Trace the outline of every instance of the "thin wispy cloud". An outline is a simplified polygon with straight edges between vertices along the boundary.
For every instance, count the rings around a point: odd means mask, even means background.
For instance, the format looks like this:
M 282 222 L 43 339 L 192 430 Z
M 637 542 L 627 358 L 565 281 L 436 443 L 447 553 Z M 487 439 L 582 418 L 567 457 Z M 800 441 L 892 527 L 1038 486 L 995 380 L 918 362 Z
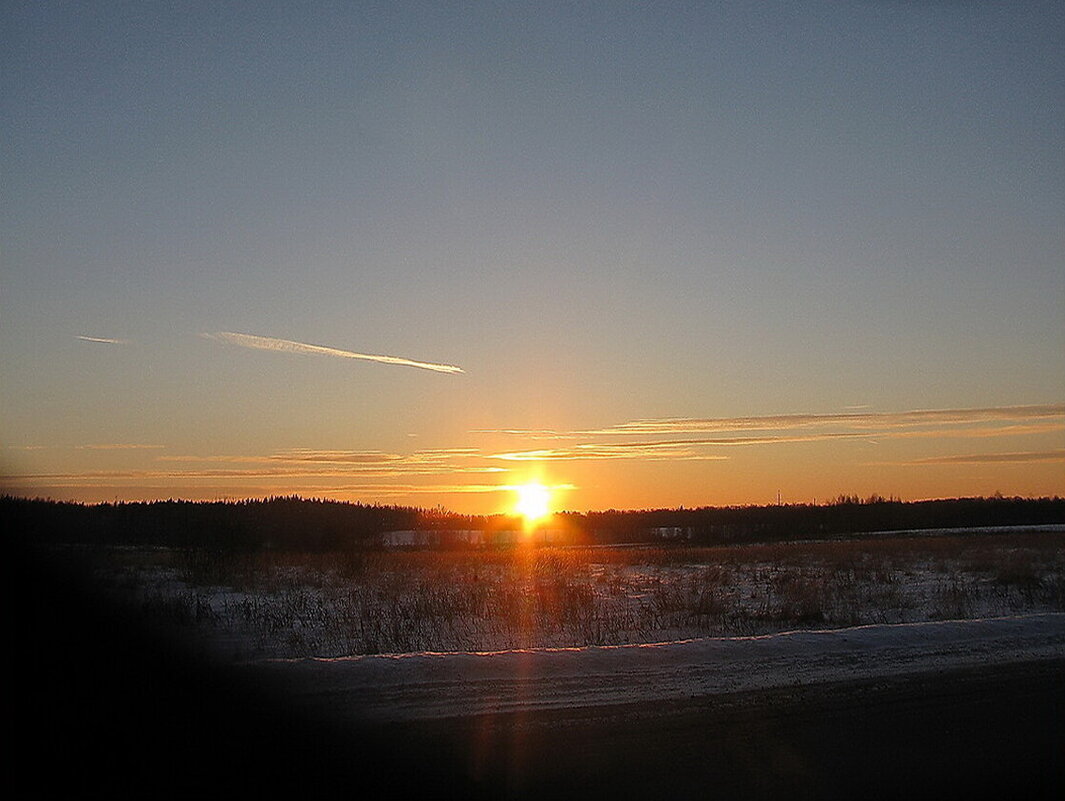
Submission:
M 596 444 L 583 444 L 567 448 L 554 448 L 507 452 L 491 454 L 489 458 L 511 461 L 567 461 L 590 460 L 632 460 L 655 461 L 659 460 L 680 461 L 703 460 L 725 460 L 729 457 L 722 455 L 710 455 L 693 450 L 689 446 L 701 444 L 688 441 L 675 442 Z
M 420 476 L 449 476 L 503 474 L 508 469 L 486 460 L 475 447 L 422 449 L 406 454 L 374 450 L 357 450 L 292 448 L 259 455 L 194 455 L 168 454 L 154 457 L 154 467 L 66 472 L 39 472 L 8 476 L 21 481 L 46 480 L 50 481 L 91 482 L 103 479 L 126 482 L 165 480 L 179 482 L 202 481 L 274 481 L 283 479 L 301 481 L 308 479 L 397 478 Z M 135 444 L 81 446 L 99 450 L 164 447 Z
M 874 445 L 881 440 L 900 439 L 973 439 L 1044 434 L 1065 431 L 1065 404 L 912 411 L 889 413 L 804 414 L 733 418 L 672 418 L 636 421 L 600 429 L 578 431 L 499 429 L 478 432 L 522 436 L 531 441 L 554 440 L 573 440 L 610 435 L 634 439 L 605 443 L 594 441 L 549 448 L 537 447 L 490 454 L 490 458 L 510 461 L 652 459 L 692 460 L 709 458 L 703 449 L 809 442 L 862 440 Z M 647 435 L 673 434 L 675 438 L 647 441 Z M 704 433 L 722 434 L 714 437 L 696 436 Z
M 1036 405 L 907 411 L 899 412 L 855 412 L 820 414 L 797 414 L 720 418 L 662 418 L 642 419 L 600 428 L 565 431 L 546 429 L 478 429 L 471 433 L 520 436 L 532 439 L 571 439 L 584 436 L 597 436 L 724 433 L 747 431 L 791 431 L 815 428 L 835 427 L 849 431 L 877 432 L 931 425 L 984 425 L 1043 419 L 1065 419 L 1065 404 Z
M 631 459 L 669 459 L 676 460 L 723 459 L 728 457 L 720 456 L 708 456 L 691 449 L 711 447 L 732 447 L 848 440 L 853 441 L 864 440 L 876 445 L 866 432 L 813 432 L 806 434 L 785 434 L 665 440 L 652 442 L 642 441 L 607 443 L 588 443 L 559 448 L 540 448 L 491 454 L 490 458 L 518 461 L 551 460 Z M 1065 431 L 1065 424 L 1049 424 L 985 429 L 949 429 L 885 431 L 877 433 L 878 440 L 952 438 L 956 439 L 985 438 Z
M 81 335 L 75 335 L 74 338 L 81 341 L 93 343 L 117 345 L 126 345 L 130 344 L 130 340 L 124 339 L 100 337 Z
M 419 368 L 437 372 L 454 374 L 465 372 L 461 367 L 453 365 L 420 361 L 396 356 L 366 354 L 330 347 L 270 337 L 266 337 L 233 332 L 202 333 L 205 338 L 252 349 L 311 355 L 321 355 L 347 359 L 372 361 L 386 364 Z
M 216 455 L 174 454 L 157 457 L 154 461 L 159 462 L 186 463 L 217 463 L 248 464 L 263 463 L 271 461 L 269 456 Z
M 237 497 L 264 496 L 296 492 L 324 497 L 341 494 L 346 495 L 357 493 L 379 498 L 400 498 L 413 495 L 478 494 L 511 492 L 516 488 L 511 485 L 481 484 L 431 484 L 427 485 L 382 483 L 300 484 L 285 483 L 279 484 L 264 483 L 250 484 L 243 482 L 232 484 L 189 485 L 177 491 L 181 497 L 198 496 L 219 497 L 220 493 Z M 84 490 L 89 489 L 114 489 L 117 485 L 108 477 L 91 479 L 57 477 L 43 484 L 35 482 L 34 487 L 42 486 L 52 489 Z M 125 486 L 143 490 L 168 490 L 172 497 L 176 486 L 169 481 L 159 482 L 158 477 L 144 476 Z M 578 489 L 575 484 L 556 485 L 553 489 L 564 490 Z
M 627 459 L 688 460 L 726 459 L 726 456 L 710 456 L 691 449 L 698 447 L 718 446 L 727 447 L 835 440 L 852 440 L 865 439 L 867 435 L 858 433 L 818 433 L 806 435 L 752 436 L 744 437 L 684 439 L 649 442 L 588 443 L 562 448 L 545 448 L 492 454 L 491 458 L 519 461 L 540 460 Z
M 276 465 L 269 468 L 258 468 L 253 471 L 261 475 L 278 475 L 280 470 L 295 475 L 347 475 L 356 474 L 381 476 L 398 475 L 433 475 L 501 472 L 504 468 L 475 463 L 481 457 L 477 450 L 472 448 L 426 449 L 404 455 L 374 450 L 328 450 L 304 448 L 293 448 L 266 455 L 241 456 L 237 455 L 174 455 L 158 457 L 157 462 L 204 464 L 210 463 Z M 238 470 L 223 471 L 229 475 L 236 475 Z M 185 471 L 183 475 L 191 475 L 193 471 Z
M 119 481 L 167 480 L 172 481 L 239 480 L 330 478 L 341 479 L 354 476 L 384 478 L 391 477 L 428 476 L 475 474 L 498 474 L 507 472 L 505 468 L 497 466 L 442 467 L 422 467 L 401 465 L 380 467 L 368 466 L 318 467 L 280 467 L 274 468 L 159 470 L 144 469 L 128 470 L 104 470 L 77 472 L 44 472 L 3 475 L 6 480 L 33 482 L 62 480 L 71 482 L 108 480 Z
M 334 491 L 366 491 L 402 493 L 482 493 L 513 492 L 520 489 L 521 485 L 471 484 L 433 485 L 402 485 L 362 484 L 360 485 L 348 485 L 333 488 Z M 548 487 L 550 491 L 569 491 L 577 489 L 577 485 L 571 484 L 555 484 Z
M 328 463 L 335 464 L 387 463 L 394 464 L 440 464 L 478 455 L 476 449 L 468 448 L 432 449 L 420 450 L 404 455 L 379 451 L 325 450 L 296 448 L 278 452 L 268 457 L 271 461 Z
M 906 465 L 946 465 L 969 464 L 1024 463 L 1055 462 L 1065 462 L 1065 449 L 1045 451 L 952 455 L 922 458 L 899 463 Z
M 164 449 L 166 445 L 152 444 L 128 443 L 106 443 L 102 444 L 91 444 L 76 446 L 76 449 L 89 450 L 147 450 Z
M 815 427 L 834 426 L 865 430 L 878 430 L 925 425 L 968 425 L 1065 417 L 1065 403 L 1036 405 L 927 410 L 914 410 L 898 412 L 853 412 L 830 414 L 796 414 L 727 418 L 672 418 L 639 420 L 595 430 L 578 432 L 582 434 L 612 435 L 622 434 L 693 433 L 762 430 L 791 430 Z
M 12 445 L 0 446 L 7 449 L 32 451 L 41 450 L 148 450 L 166 449 L 167 445 L 157 444 L 127 443 L 102 443 L 98 444 L 68 445 Z
M 548 429 L 521 429 L 517 428 L 495 429 L 485 428 L 487 429 L 472 429 L 469 433 L 473 434 L 502 435 L 519 437 L 538 440 L 573 440 L 591 433 L 578 431 L 559 431 Z
M 1065 431 L 1065 422 L 1047 422 L 1045 423 L 998 425 L 976 428 L 919 429 L 915 430 L 901 430 L 891 431 L 885 434 L 877 432 L 876 436 L 889 439 L 920 438 L 953 438 L 976 439 L 1009 436 L 1016 436 L 1051 433 Z
M 309 487 L 303 488 L 326 494 L 332 494 L 358 492 L 384 496 L 396 496 L 412 494 L 467 494 L 510 493 L 521 489 L 521 485 L 499 484 L 457 484 L 435 485 L 397 484 L 346 484 L 342 485 Z M 570 491 L 579 489 L 578 485 L 568 483 L 548 485 L 550 491 Z
M 324 450 L 300 449 L 285 450 L 269 455 L 266 460 L 272 462 L 333 464 L 365 465 L 400 464 L 405 462 L 405 457 L 398 454 L 376 451 Z

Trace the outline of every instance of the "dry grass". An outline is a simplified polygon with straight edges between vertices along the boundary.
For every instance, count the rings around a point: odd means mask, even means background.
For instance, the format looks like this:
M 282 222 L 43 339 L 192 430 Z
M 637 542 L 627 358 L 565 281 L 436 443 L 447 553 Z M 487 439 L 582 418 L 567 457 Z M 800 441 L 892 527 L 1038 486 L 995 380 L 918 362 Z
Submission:
M 314 553 L 146 550 L 133 559 L 127 550 L 112 565 L 112 585 L 139 600 L 144 613 L 161 624 L 193 627 L 213 643 L 225 642 L 234 656 L 318 656 L 432 650 L 476 650 L 646 642 L 700 636 L 757 634 L 790 629 L 961 618 L 1065 610 L 1065 536 L 1036 533 L 827 541 L 705 548 L 519 548 L 507 550 Z

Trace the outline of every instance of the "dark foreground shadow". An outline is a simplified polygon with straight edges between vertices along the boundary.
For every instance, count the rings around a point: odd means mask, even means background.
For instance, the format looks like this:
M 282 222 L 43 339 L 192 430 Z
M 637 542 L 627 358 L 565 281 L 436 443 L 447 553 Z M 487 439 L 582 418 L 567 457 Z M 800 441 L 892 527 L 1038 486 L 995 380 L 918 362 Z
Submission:
M 454 760 L 466 762 L 469 773 L 517 798 L 600 797 L 618 798 L 903 799 L 1065 798 L 1065 658 L 1057 660 L 991 669 L 956 670 L 938 675 L 773 691 L 676 703 L 484 717 L 456 722 L 397 725 L 419 749 L 449 742 Z
M 431 798 L 967 798 L 1065 798 L 1065 658 L 1052 662 L 812 688 L 676 703 L 473 717 L 459 720 L 365 726 L 307 717 L 280 693 L 239 680 L 223 669 L 189 658 L 178 642 L 139 625 L 135 616 L 99 598 L 80 573 L 29 549 L 16 550 L 5 563 L 5 623 L 16 634 L 8 658 L 13 670 L 6 686 L 5 708 L 13 711 L 12 787 L 28 780 L 36 795 L 127 797 L 223 794 L 233 797 L 353 798 L 413 793 Z
M 84 572 L 25 547 L 5 559 L 5 628 L 16 635 L 7 656 L 13 672 L 5 685 L 5 709 L 13 711 L 13 787 L 27 780 L 35 795 L 123 797 L 199 796 L 207 792 L 233 798 L 358 798 L 386 789 L 392 792 L 440 787 L 449 795 L 475 797 L 483 793 L 454 766 L 429 754 L 413 754 L 375 731 L 312 719 L 266 688 L 242 682 L 219 667 L 190 657 L 177 640 L 143 627 L 129 610 L 104 600 L 86 581 Z

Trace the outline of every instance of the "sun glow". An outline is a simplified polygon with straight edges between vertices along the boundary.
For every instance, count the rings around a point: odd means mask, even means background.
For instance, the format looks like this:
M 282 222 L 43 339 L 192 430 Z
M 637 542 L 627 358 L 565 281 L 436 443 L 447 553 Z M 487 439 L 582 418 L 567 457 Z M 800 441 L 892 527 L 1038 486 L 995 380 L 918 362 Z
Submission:
M 550 514 L 550 498 L 551 494 L 549 488 L 539 483 L 532 482 L 513 487 L 518 497 L 515 506 L 515 512 L 523 516 L 527 525 L 534 524 Z

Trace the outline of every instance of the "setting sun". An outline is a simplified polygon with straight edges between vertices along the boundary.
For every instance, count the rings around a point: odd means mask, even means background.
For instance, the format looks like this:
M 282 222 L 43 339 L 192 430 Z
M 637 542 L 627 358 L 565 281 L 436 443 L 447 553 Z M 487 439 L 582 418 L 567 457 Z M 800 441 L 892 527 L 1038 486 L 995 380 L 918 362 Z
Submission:
M 515 506 L 515 511 L 523 516 L 527 523 L 535 523 L 549 514 L 550 490 L 542 484 L 531 482 L 514 488 L 518 496 Z

